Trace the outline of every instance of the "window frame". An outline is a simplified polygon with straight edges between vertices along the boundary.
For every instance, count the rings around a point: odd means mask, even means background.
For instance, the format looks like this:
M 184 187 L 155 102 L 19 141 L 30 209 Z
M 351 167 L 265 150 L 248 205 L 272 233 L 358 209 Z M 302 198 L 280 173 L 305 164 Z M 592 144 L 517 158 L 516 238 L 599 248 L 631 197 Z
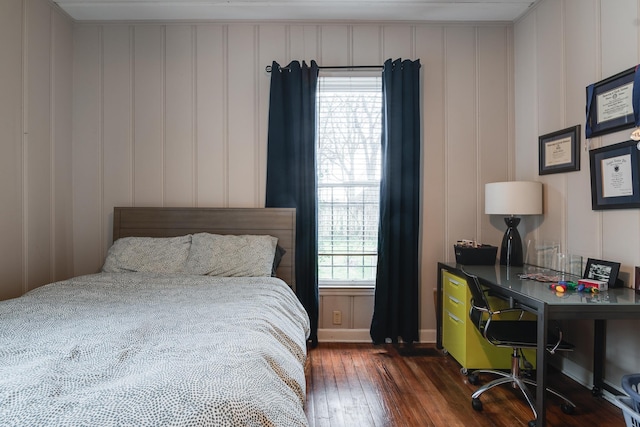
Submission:
M 324 279 L 320 278 L 320 271 L 318 272 L 318 287 L 328 289 L 359 289 L 366 290 L 375 288 L 375 270 L 377 270 L 378 255 L 376 241 L 376 250 L 372 253 L 363 251 L 363 256 L 371 255 L 376 257 L 375 264 L 371 266 L 374 270 L 372 279 L 355 280 L 345 279 Z M 377 85 L 380 90 L 380 107 L 382 111 L 382 75 L 381 71 L 333 71 L 327 72 L 322 70 L 319 76 L 318 89 L 318 96 L 322 88 L 320 79 L 336 77 L 336 78 L 345 77 L 349 78 L 354 77 L 375 77 L 378 81 Z M 319 166 L 319 158 L 317 150 L 319 149 L 320 109 L 318 103 L 317 120 L 317 136 L 316 145 L 317 167 Z M 380 180 L 380 175 L 378 179 L 375 183 L 366 185 L 368 187 L 377 187 L 378 191 L 377 207 L 379 212 L 379 208 L 380 200 L 379 196 Z M 316 193 L 318 204 L 320 204 L 320 190 L 323 186 L 318 178 Z M 322 256 L 337 256 L 334 254 L 322 254 L 320 251 L 320 236 L 318 236 L 318 262 Z M 343 181 L 338 185 L 347 186 L 351 184 L 355 186 L 356 184 Z M 381 175 L 381 151 L 378 159 Z M 375 234 L 377 238 L 379 223 L 379 215 Z M 380 122 L 380 141 L 382 136 L 382 128 Z M 318 216 L 318 229 L 320 229 L 320 219 Z M 329 187 L 337 184 L 325 184 Z M 320 270 L 320 262 L 318 263 L 318 269 Z M 365 206 L 365 201 L 362 206 Z

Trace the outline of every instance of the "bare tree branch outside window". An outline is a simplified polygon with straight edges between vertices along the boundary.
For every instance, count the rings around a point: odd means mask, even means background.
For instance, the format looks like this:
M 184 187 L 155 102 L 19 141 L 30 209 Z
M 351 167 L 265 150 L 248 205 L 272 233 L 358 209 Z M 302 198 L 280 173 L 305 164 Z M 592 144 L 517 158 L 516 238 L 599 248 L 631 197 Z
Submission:
M 319 277 L 321 281 L 360 282 L 371 283 L 375 278 L 377 259 L 377 243 L 381 150 L 381 124 L 382 102 L 380 77 L 320 77 L 318 96 L 318 127 L 317 138 Z

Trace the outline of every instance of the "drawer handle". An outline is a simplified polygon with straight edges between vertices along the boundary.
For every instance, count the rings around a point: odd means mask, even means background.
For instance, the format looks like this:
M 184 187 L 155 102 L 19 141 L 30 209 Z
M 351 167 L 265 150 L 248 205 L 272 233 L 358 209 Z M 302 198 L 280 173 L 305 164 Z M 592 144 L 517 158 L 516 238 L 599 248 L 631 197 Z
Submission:
M 463 323 L 458 317 L 447 311 L 447 315 L 448 315 L 450 319 L 457 323 Z
M 453 285 L 460 286 L 461 284 L 461 283 L 450 277 L 449 279 L 450 283 L 455 284 Z
M 461 304 L 460 300 L 457 299 L 452 296 L 448 295 L 449 300 L 455 304 L 459 305 L 460 304 Z

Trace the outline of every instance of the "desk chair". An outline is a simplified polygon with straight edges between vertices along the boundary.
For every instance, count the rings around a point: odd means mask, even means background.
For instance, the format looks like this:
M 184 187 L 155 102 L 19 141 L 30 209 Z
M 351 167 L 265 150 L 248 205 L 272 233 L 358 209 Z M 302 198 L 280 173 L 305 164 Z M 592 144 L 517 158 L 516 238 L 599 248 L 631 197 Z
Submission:
M 520 368 L 522 349 L 537 347 L 537 322 L 533 320 L 523 320 L 524 310 L 519 308 L 492 309 L 486 292 L 481 286 L 477 276 L 464 272 L 472 298 L 469 317 L 482 336 L 493 345 L 500 347 L 508 347 L 512 349 L 512 355 L 511 372 L 506 372 L 491 370 L 475 370 L 469 374 L 469 382 L 477 385 L 477 376 L 481 373 L 490 373 L 500 377 L 480 387 L 472 396 L 472 407 L 479 412 L 483 409 L 480 396 L 489 389 L 502 384 L 509 384 L 520 389 L 533 412 L 535 419 L 529 422 L 529 427 L 534 427 L 538 416 L 535 407 L 534 399 L 526 384 L 537 386 L 534 381 L 521 377 Z M 571 351 L 574 346 L 562 340 L 562 331 L 558 328 L 548 333 L 547 351 L 553 354 L 557 351 Z M 563 399 L 562 411 L 567 414 L 574 413 L 575 406 L 569 399 L 552 389 L 547 388 L 547 391 Z M 504 315 L 508 313 L 516 313 L 516 316 L 512 315 Z

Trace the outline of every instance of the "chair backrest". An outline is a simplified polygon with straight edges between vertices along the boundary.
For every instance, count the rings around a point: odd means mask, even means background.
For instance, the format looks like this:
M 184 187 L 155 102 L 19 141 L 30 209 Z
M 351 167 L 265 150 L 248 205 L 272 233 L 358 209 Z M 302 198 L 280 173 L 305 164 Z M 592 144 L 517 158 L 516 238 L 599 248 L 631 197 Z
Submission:
M 473 303 L 470 309 L 469 316 L 476 328 L 482 332 L 484 324 L 487 319 L 484 312 L 475 308 L 476 307 L 483 309 L 490 310 L 489 302 L 477 276 L 468 273 L 463 271 L 469 289 L 472 297 Z

